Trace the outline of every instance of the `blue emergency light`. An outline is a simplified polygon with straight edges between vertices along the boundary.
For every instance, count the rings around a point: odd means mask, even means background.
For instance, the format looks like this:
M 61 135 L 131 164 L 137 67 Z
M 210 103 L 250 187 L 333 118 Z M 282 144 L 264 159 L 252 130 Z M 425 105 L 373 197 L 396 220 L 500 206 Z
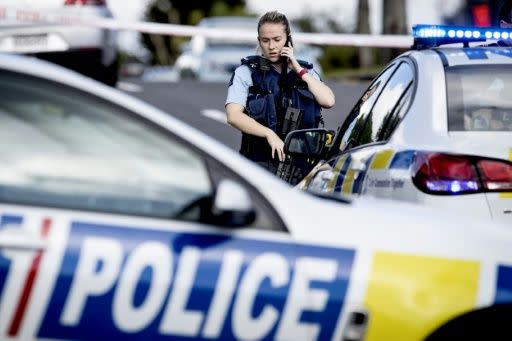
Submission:
M 441 46 L 445 44 L 462 43 L 467 47 L 470 42 L 484 42 L 491 39 L 500 40 L 512 39 L 512 29 L 508 29 L 487 27 L 455 26 L 433 25 L 413 25 L 414 49 L 422 49 Z

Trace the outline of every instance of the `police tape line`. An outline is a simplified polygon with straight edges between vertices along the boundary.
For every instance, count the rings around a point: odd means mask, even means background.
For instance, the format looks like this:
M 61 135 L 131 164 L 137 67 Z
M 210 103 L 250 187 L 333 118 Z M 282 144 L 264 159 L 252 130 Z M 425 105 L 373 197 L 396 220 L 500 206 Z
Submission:
M 53 11 L 31 10 L 9 7 L 0 7 L 0 20 L 11 20 L 60 25 L 76 25 L 114 30 L 129 31 L 134 31 L 142 33 L 176 36 L 203 36 L 209 38 L 218 38 L 227 41 L 240 41 L 255 42 L 256 36 L 254 31 L 235 30 L 231 29 L 211 28 L 183 25 L 128 21 L 90 16 L 70 15 Z M 411 47 L 413 40 L 411 35 L 382 35 L 360 34 L 322 33 L 294 33 L 294 41 L 309 44 L 343 46 L 370 47 L 405 48 Z

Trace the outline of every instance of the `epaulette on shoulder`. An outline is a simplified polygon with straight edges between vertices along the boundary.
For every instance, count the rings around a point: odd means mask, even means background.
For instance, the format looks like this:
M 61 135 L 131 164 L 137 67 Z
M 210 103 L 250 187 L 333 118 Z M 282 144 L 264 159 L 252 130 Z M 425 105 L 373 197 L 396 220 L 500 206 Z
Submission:
M 298 63 L 303 67 L 308 69 L 312 69 L 313 68 L 313 64 L 309 62 L 302 60 L 297 60 Z
M 256 68 L 258 66 L 261 56 L 257 55 L 252 55 L 241 59 L 241 63 L 242 65 L 246 65 L 252 68 Z

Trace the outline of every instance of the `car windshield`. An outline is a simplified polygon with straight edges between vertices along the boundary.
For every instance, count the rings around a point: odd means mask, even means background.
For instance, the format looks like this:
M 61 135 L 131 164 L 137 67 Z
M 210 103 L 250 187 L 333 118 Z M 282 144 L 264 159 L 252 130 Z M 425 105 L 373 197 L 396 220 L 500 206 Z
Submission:
M 512 91 L 512 65 L 472 65 L 452 67 L 447 69 L 448 124 L 450 131 L 512 131 Z
M 3 98 L 0 102 L 0 143 L 3 147 L 0 152 L 0 202 L 6 202 L 159 217 L 174 217 L 190 204 L 199 199 L 210 196 L 212 188 L 205 164 L 201 158 L 183 145 L 124 109 L 88 94 L 47 81 L 6 72 L 0 72 L 0 92 Z

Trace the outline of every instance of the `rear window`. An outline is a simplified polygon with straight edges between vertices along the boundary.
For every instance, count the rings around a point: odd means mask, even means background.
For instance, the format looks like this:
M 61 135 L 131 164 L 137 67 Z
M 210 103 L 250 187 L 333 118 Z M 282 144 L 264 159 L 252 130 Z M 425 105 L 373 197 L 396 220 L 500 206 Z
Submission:
M 448 130 L 453 131 L 512 131 L 512 65 L 472 65 L 470 66 L 460 66 L 448 68 L 446 73 L 448 105 Z

